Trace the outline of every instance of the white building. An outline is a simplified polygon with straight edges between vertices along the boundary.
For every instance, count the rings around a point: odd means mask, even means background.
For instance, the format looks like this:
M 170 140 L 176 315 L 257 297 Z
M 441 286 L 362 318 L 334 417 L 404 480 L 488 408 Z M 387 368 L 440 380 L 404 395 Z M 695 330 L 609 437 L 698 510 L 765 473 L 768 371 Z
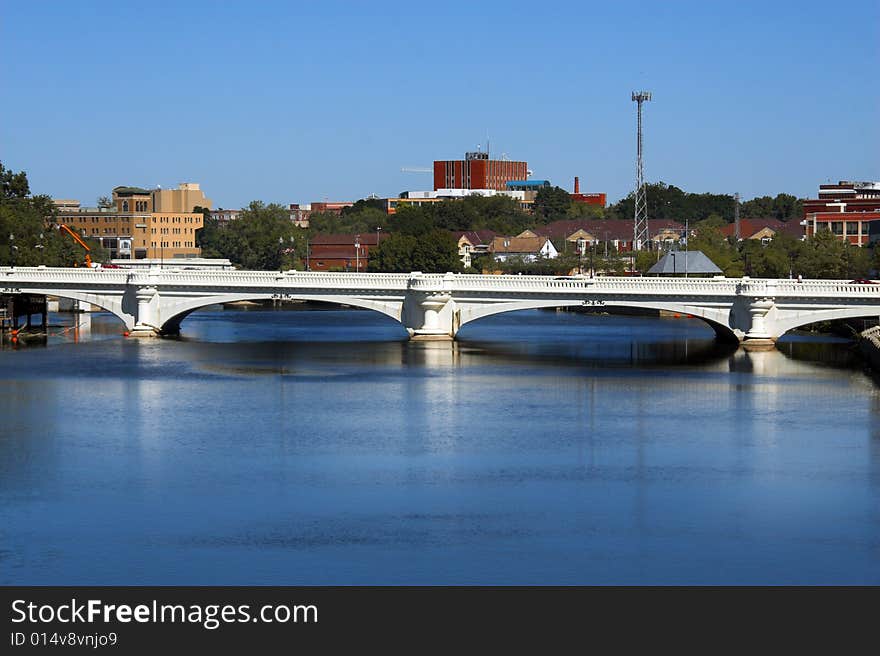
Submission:
M 540 258 L 553 259 L 559 255 L 557 250 L 549 239 L 545 237 L 535 236 L 537 237 L 496 237 L 489 249 L 497 261 L 502 262 L 517 259 L 526 262 L 533 262 Z

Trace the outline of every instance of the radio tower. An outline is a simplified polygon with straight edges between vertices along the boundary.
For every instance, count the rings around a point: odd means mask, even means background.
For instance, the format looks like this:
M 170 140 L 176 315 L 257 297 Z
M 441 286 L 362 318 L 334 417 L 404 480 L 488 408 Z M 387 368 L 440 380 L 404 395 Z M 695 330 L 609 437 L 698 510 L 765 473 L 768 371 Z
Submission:
M 632 101 L 637 102 L 637 173 L 634 215 L 634 231 L 633 250 L 640 250 L 642 245 L 647 244 L 649 236 L 646 202 L 646 196 L 643 167 L 642 107 L 643 102 L 652 100 L 652 92 L 641 91 L 632 93 Z

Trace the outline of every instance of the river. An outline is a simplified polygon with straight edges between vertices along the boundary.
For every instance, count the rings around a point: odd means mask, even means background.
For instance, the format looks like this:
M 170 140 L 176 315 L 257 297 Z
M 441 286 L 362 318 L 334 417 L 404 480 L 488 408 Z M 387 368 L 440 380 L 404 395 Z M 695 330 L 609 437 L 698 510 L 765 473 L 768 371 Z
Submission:
M 376 313 L 342 309 L 315 311 L 232 311 L 213 308 L 187 318 L 181 339 L 127 339 L 110 315 L 94 315 L 90 330 L 61 330 L 71 315 L 51 316 L 55 334 L 46 345 L 0 350 L 0 584 L 289 584 L 773 584 L 880 583 L 880 393 L 843 339 L 787 336 L 775 351 L 750 353 L 715 344 L 712 331 L 700 321 L 531 311 L 494 316 L 464 327 L 455 343 L 408 342 L 400 326 Z

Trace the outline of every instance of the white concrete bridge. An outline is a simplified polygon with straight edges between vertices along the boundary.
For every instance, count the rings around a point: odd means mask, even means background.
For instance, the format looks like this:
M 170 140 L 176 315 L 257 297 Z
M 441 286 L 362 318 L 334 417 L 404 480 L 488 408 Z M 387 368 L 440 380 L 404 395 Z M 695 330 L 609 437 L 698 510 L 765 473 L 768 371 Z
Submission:
M 381 312 L 402 323 L 413 339 L 452 339 L 464 324 L 494 314 L 524 309 L 573 306 L 648 308 L 692 315 L 708 322 L 720 337 L 755 344 L 770 344 L 789 330 L 818 321 L 855 317 L 880 317 L 880 284 L 855 284 L 840 280 L 738 279 L 716 278 L 635 278 L 631 277 L 555 278 L 547 276 L 438 274 L 411 273 L 407 274 L 182 270 L 168 267 L 143 270 L 28 267 L 0 267 L 0 293 L 43 294 L 69 298 L 96 305 L 116 315 L 133 334 L 154 335 L 179 333 L 181 321 L 195 310 L 213 304 L 247 300 L 274 299 L 316 301 L 345 304 Z

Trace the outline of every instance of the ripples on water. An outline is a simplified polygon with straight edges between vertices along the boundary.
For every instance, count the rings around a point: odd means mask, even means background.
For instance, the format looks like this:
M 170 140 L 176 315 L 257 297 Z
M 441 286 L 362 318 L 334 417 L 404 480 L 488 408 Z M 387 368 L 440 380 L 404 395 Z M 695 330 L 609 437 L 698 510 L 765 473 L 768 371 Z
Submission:
M 187 318 L 181 339 L 125 340 L 113 318 L 96 314 L 87 333 L 51 337 L 48 346 L 0 352 L 3 428 L 0 443 L 0 584 L 650 583 L 880 583 L 880 404 L 874 382 L 863 373 L 847 342 L 799 336 L 784 339 L 777 351 L 748 353 L 715 343 L 712 331 L 698 320 L 588 315 L 535 311 L 496 316 L 464 327 L 455 343 L 409 343 L 401 327 L 379 314 L 357 311 L 209 311 Z

